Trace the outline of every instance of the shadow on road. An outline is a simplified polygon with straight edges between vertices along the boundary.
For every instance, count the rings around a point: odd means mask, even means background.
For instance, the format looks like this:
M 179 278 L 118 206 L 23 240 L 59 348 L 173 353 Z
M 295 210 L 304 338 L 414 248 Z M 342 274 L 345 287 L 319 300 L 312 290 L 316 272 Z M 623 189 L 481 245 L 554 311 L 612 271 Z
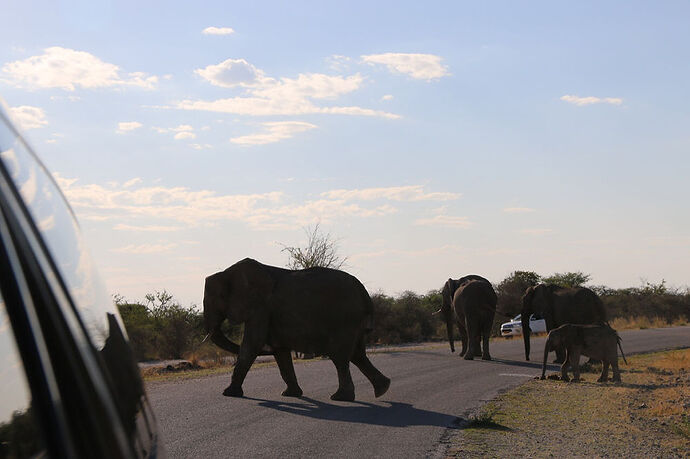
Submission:
M 542 363 L 523 361 L 508 360 L 496 358 L 494 358 L 490 361 L 482 360 L 478 358 L 474 361 L 490 364 L 500 364 L 520 367 L 536 369 L 541 370 L 542 366 Z M 547 363 L 547 371 L 553 371 L 560 370 L 560 364 Z
M 249 400 L 258 401 L 260 406 L 291 414 L 329 421 L 335 421 L 396 427 L 425 426 L 447 427 L 453 424 L 457 418 L 451 415 L 416 408 L 407 403 L 383 401 L 379 402 L 390 406 L 365 402 L 354 402 L 347 406 L 331 404 L 306 397 L 302 397 L 293 402 L 274 401 L 244 397 Z

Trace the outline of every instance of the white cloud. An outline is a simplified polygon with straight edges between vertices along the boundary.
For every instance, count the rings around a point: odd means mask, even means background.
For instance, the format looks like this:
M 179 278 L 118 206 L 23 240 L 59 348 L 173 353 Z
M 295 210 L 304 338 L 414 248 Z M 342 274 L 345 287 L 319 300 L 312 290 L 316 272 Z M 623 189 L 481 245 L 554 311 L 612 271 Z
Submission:
M 130 73 L 125 76 L 120 75 L 120 68 L 116 65 L 104 62 L 90 53 L 61 47 L 52 47 L 44 49 L 44 54 L 5 64 L 2 68 L 3 72 L 10 77 L 12 83 L 17 87 L 40 88 L 59 88 L 73 92 L 77 86 L 84 88 L 123 87 L 131 86 L 149 89 L 154 88 L 158 81 L 157 76 L 148 76 L 141 72 Z
M 176 247 L 176 244 L 144 244 L 140 245 L 130 245 L 120 248 L 112 249 L 112 252 L 118 253 L 135 254 L 150 254 L 167 252 L 171 250 Z
M 195 70 L 195 73 L 208 81 L 215 86 L 230 88 L 238 86 L 253 86 L 267 80 L 262 71 L 243 59 L 228 59 L 216 65 L 210 65 L 202 69 Z
M 393 100 L 394 96 L 389 94 L 382 96 L 381 99 L 382 101 L 386 101 Z
M 142 182 L 142 179 L 137 177 L 135 178 L 133 178 L 127 181 L 123 184 L 123 187 L 126 188 L 130 187 L 134 185 Z
M 116 132 L 119 134 L 123 134 L 140 128 L 143 126 L 142 123 L 134 121 L 135 122 L 119 122 L 118 124 L 118 128 Z
M 426 80 L 428 81 L 440 78 L 450 74 L 445 66 L 441 64 L 442 57 L 430 54 L 394 53 L 385 53 L 383 54 L 365 55 L 361 56 L 362 60 L 366 63 L 373 65 L 379 64 L 387 67 L 389 71 L 408 75 L 412 78 Z
M 299 74 L 297 78 L 283 78 L 277 79 L 266 77 L 264 72 L 243 59 L 229 59 L 216 65 L 212 65 L 194 71 L 213 85 L 229 88 L 240 88 L 245 91 L 243 95 L 211 101 L 195 100 L 184 100 L 176 104 L 175 108 L 186 110 L 199 110 L 255 116 L 322 114 L 340 114 L 364 116 L 377 116 L 393 119 L 401 117 L 391 113 L 353 106 L 317 106 L 314 100 L 332 100 L 362 88 L 364 78 L 359 74 L 347 76 L 335 76 L 315 73 Z
M 214 147 L 210 144 L 201 144 L 196 143 L 188 145 L 192 148 L 196 150 L 209 149 Z
M 467 217 L 458 217 L 443 215 L 437 215 L 437 216 L 430 218 L 417 219 L 415 222 L 416 225 L 427 226 L 445 227 L 458 228 L 466 229 L 472 226 L 474 223 L 468 220 Z
M 176 140 L 195 139 L 197 134 L 193 133 L 194 129 L 191 125 L 183 124 L 176 127 L 169 128 L 157 127 L 153 127 L 152 129 L 159 133 L 174 133 L 176 134 L 172 137 Z
M 285 121 L 283 122 L 272 122 L 262 123 L 265 132 L 253 134 L 232 138 L 229 140 L 233 143 L 241 145 L 260 145 L 272 143 L 291 138 L 296 134 L 316 128 L 318 127 L 311 123 L 295 121 Z
M 327 58 L 326 57 L 326 62 L 331 70 L 338 72 L 343 72 L 349 70 L 352 59 L 349 57 L 341 55 L 333 55 Z
M 342 194 L 342 190 L 322 193 L 319 199 L 296 202 L 284 193 L 275 191 L 255 194 L 220 195 L 210 190 L 192 190 L 183 187 L 139 186 L 138 182 L 127 187 L 112 182 L 106 185 L 90 184 L 80 185 L 76 179 L 67 179 L 55 173 L 55 177 L 80 219 L 100 221 L 114 220 L 128 222 L 126 226 L 118 226 L 120 230 L 140 231 L 152 225 L 161 228 L 171 227 L 182 228 L 214 225 L 224 221 L 239 221 L 257 229 L 293 229 L 319 221 L 326 223 L 342 218 L 373 218 L 394 214 L 399 210 L 388 203 L 369 204 L 352 202 L 353 199 L 369 200 L 376 199 L 387 199 L 391 201 L 425 201 L 454 199 L 460 195 L 452 193 L 427 193 L 417 187 L 361 190 L 354 194 Z M 463 226 L 469 224 L 461 219 L 451 220 L 452 216 L 435 220 L 435 224 Z M 423 220 L 416 224 L 429 224 Z
M 192 132 L 186 131 L 182 131 L 184 132 L 178 132 L 174 137 L 175 140 L 191 139 L 195 139 L 197 135 Z
M 623 103 L 623 99 L 619 98 L 614 98 L 608 97 L 602 98 L 591 96 L 585 97 L 581 97 L 574 95 L 565 95 L 560 98 L 560 100 L 579 106 L 583 106 L 595 104 L 602 104 L 600 103 L 615 105 L 620 105 Z
M 528 213 L 535 212 L 536 210 L 532 208 L 524 207 L 508 207 L 510 208 L 505 208 L 504 207 L 503 212 L 508 213 Z
M 215 27 L 211 26 L 204 29 L 203 28 L 202 34 L 207 35 L 229 35 L 234 33 L 235 32 L 232 28 L 226 27 Z
M 438 192 L 425 192 L 422 185 L 379 188 L 353 189 L 349 190 L 345 189 L 332 190 L 321 194 L 323 196 L 332 199 L 355 200 L 365 200 L 386 199 L 396 201 L 445 201 L 458 199 L 462 196 L 460 193 Z
M 38 107 L 28 106 L 9 107 L 9 113 L 14 122 L 18 124 L 21 129 L 26 130 L 40 128 L 48 124 L 47 120 L 45 118 L 45 114 L 44 110 Z

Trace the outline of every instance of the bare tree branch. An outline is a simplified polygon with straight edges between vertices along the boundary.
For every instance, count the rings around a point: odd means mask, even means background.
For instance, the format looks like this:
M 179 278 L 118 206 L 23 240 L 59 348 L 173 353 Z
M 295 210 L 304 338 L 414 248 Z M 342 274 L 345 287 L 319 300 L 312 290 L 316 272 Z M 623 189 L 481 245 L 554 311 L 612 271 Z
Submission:
M 340 257 L 338 254 L 338 244 L 329 233 L 321 233 L 320 226 L 318 223 L 312 227 L 303 228 L 307 236 L 307 243 L 306 247 L 298 247 L 286 246 L 282 244 L 283 248 L 280 252 L 287 252 L 289 257 L 286 266 L 291 269 L 305 269 L 313 267 L 324 267 L 336 269 L 340 269 L 347 261 L 347 257 Z

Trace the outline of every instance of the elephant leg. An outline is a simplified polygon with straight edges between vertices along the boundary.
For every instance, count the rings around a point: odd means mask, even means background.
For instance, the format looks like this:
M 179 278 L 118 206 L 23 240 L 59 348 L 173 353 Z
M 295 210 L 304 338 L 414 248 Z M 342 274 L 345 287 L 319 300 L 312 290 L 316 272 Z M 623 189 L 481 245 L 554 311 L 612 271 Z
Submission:
M 240 353 L 231 378 L 231 383 L 224 391 L 223 396 L 242 397 L 243 395 L 242 385 L 247 373 L 257 356 L 257 352 L 248 351 L 245 349 L 241 348 Z
M 281 395 L 286 396 L 299 397 L 303 395 L 303 391 L 298 384 L 292 360 L 291 353 L 289 350 L 281 350 L 275 352 L 275 359 L 279 368 L 281 376 L 287 385 L 287 388 L 283 391 Z
M 567 363 L 566 354 L 566 350 L 561 347 L 559 347 L 555 350 L 556 354 L 556 358 L 553 363 Z
M 488 324 L 484 325 L 482 333 L 482 360 L 492 360 L 489 350 L 489 344 L 491 328 L 493 320 L 488 321 Z
M 609 363 L 606 359 L 602 361 L 602 371 L 598 380 L 596 381 L 601 382 L 606 382 L 608 381 L 608 377 Z
M 479 341 L 480 339 L 478 325 L 476 318 L 469 316 L 466 321 L 468 336 L 469 347 L 467 352 L 464 357 L 465 360 L 473 360 L 476 355 L 481 355 L 481 350 L 476 348 L 479 346 Z
M 613 372 L 613 379 L 611 379 L 615 382 L 621 382 L 620 371 L 619 372 L 617 352 L 616 355 L 611 361 L 611 364 Z
M 355 397 L 355 393 L 354 384 L 350 372 L 348 359 L 330 357 L 336 367 L 338 375 L 339 387 L 335 393 L 330 396 L 331 400 L 342 401 L 354 401 Z
M 461 351 L 459 355 L 461 357 L 465 355 L 467 351 L 468 345 L 468 337 L 466 328 L 464 323 L 459 318 L 456 322 L 459 330 L 459 335 L 461 343 Z
M 390 385 L 390 379 L 384 375 L 376 368 L 373 365 L 366 355 L 364 343 L 362 341 L 356 348 L 351 360 L 365 376 L 370 382 L 374 388 L 375 392 L 375 397 L 379 397 L 386 393 Z
M 576 347 L 575 349 L 569 350 L 567 354 L 567 358 L 565 363 L 569 363 L 572 368 L 573 372 L 573 381 L 579 381 L 580 379 L 579 363 L 580 357 L 580 352 Z

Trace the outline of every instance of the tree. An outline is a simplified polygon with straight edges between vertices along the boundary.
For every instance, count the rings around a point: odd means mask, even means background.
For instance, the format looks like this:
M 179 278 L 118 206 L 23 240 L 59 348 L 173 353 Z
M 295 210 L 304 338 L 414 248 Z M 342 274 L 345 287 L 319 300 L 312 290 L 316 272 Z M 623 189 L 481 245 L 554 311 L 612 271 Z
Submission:
M 542 278 L 542 282 L 549 284 L 554 284 L 568 288 L 582 287 L 590 280 L 591 276 L 578 271 L 576 272 L 555 273 L 550 276 Z
M 507 316 L 514 316 L 522 310 L 521 299 L 524 294 L 526 289 L 537 284 L 541 281 L 541 276 L 533 271 L 514 271 L 496 286 L 496 291 L 498 299 L 497 309 L 497 313 L 504 317 Z
M 345 263 L 347 258 L 338 256 L 338 245 L 337 240 L 333 239 L 330 233 L 322 233 L 320 229 L 320 225 L 316 224 L 313 228 L 311 227 L 304 228 L 307 238 L 307 245 L 304 247 L 283 246 L 282 252 L 287 252 L 289 257 L 286 266 L 291 269 L 305 269 L 313 267 L 324 267 L 336 269 L 340 269 Z

